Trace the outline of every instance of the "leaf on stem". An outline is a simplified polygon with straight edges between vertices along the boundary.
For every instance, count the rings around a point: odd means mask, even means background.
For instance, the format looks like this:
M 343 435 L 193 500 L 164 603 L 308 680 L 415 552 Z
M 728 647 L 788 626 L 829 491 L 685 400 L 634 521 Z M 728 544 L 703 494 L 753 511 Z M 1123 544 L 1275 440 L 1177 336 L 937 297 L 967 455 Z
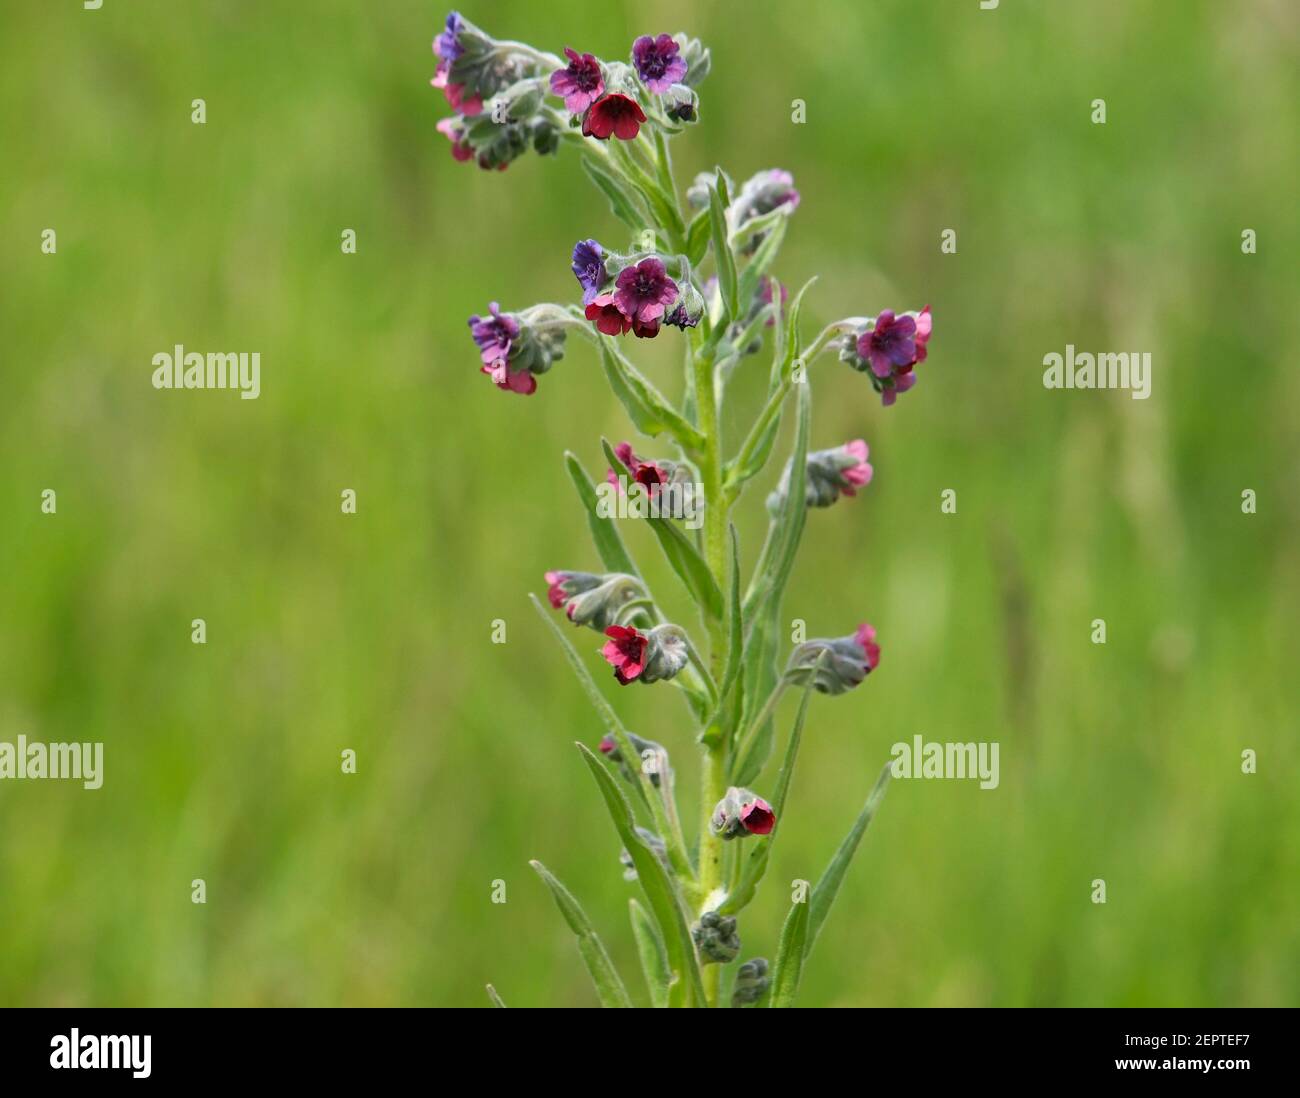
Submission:
M 577 938 L 580 953 L 596 987 L 602 1006 L 611 1007 L 630 1008 L 632 1004 L 626 989 L 600 939 L 586 914 L 568 889 L 539 861 L 533 860 L 530 864 L 550 890 L 565 920 Z
M 719 169 L 715 179 L 715 185 L 709 189 L 710 203 L 710 218 L 713 248 L 720 290 L 725 308 L 725 317 L 719 329 L 739 318 L 738 282 L 735 258 L 729 242 L 726 218 L 726 208 L 729 203 L 725 178 Z
M 593 182 L 609 201 L 612 210 L 617 218 L 636 232 L 640 232 L 647 224 L 649 212 L 643 212 L 642 201 L 637 192 L 631 188 L 619 177 L 602 166 L 590 156 L 584 156 L 581 161 L 584 169 Z
M 602 365 L 612 388 L 639 431 L 652 437 L 668 430 L 682 447 L 689 451 L 698 449 L 702 443 L 702 436 L 622 354 L 609 336 L 602 336 L 600 342 Z
M 578 743 L 578 747 L 595 779 L 623 845 L 631 857 L 642 889 L 659 925 L 670 969 L 674 978 L 690 989 L 697 1002 L 703 1004 L 705 997 L 689 928 L 682 913 L 676 886 L 661 862 L 636 832 L 630 806 L 606 767 L 585 745 Z
M 668 1007 L 671 976 L 664 947 L 657 928 L 635 898 L 630 898 L 629 902 L 632 927 L 652 1006 L 656 1008 Z
M 640 577 L 612 518 L 599 514 L 596 487 L 574 454 L 566 450 L 565 457 L 566 468 L 586 512 L 593 541 L 604 566 L 608 571 L 622 573 Z
M 791 1007 L 798 989 L 806 953 L 805 946 L 808 934 L 811 902 L 794 902 L 782 928 L 767 1006 L 777 1008 Z
M 870 823 L 886 791 L 892 764 L 886 763 L 863 808 L 852 827 L 814 888 L 808 905 L 811 909 L 807 953 L 811 951 L 865 831 Z

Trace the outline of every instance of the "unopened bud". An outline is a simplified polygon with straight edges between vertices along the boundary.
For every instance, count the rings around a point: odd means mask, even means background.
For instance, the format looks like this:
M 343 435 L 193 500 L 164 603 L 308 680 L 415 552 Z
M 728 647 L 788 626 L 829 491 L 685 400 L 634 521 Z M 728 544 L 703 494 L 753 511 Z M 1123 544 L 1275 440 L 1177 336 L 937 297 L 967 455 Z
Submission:
M 833 639 L 812 639 L 799 646 L 792 652 L 785 676 L 788 682 L 804 686 L 816 668 L 814 687 L 818 692 L 832 696 L 844 693 L 860 684 L 879 664 L 880 652 L 874 627 L 864 622 L 852 635 Z
M 710 820 L 710 827 L 713 834 L 727 840 L 752 834 L 768 835 L 776 825 L 776 817 L 770 805 L 751 791 L 737 787 L 730 787 L 720 802 L 716 805 Z
M 768 962 L 764 958 L 758 957 L 745 962 L 738 967 L 733 991 L 732 1004 L 736 1007 L 752 1006 L 766 994 L 770 983 Z
M 698 949 L 702 963 L 728 963 L 737 957 L 741 948 L 741 942 L 737 932 L 737 920 L 730 916 L 722 916 L 711 910 L 702 914 L 698 923 L 692 927 L 692 937 Z

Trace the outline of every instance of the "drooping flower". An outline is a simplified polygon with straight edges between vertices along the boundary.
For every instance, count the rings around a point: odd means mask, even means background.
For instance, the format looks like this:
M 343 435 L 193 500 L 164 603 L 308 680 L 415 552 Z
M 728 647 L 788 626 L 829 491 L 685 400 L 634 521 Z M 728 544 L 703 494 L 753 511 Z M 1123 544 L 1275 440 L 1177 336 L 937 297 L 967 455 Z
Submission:
M 639 77 L 648 90 L 656 94 L 664 94 L 672 84 L 682 81 L 687 71 L 687 62 L 680 54 L 680 46 L 672 36 L 665 33 L 654 37 L 647 35 L 638 37 L 633 44 L 632 55 L 633 63 Z
M 608 275 L 604 263 L 604 252 L 600 244 L 592 238 L 575 244 L 572 254 L 572 271 L 583 289 L 583 306 L 590 305 L 608 281 Z
M 473 151 L 471 146 L 465 138 L 465 130 L 458 116 L 450 116 L 439 121 L 436 125 L 436 129 L 451 141 L 451 155 L 458 161 L 463 162 L 473 157 Z
M 932 331 L 932 316 L 928 305 L 919 312 L 897 315 L 891 310 L 884 310 L 859 333 L 855 341 L 849 341 L 841 352 L 841 358 L 860 371 L 871 371 L 873 386 L 881 393 L 883 405 L 892 405 L 899 394 L 908 391 L 915 383 L 914 366 L 927 358 L 929 341 Z
M 433 48 L 436 55 L 448 63 L 455 61 L 463 54 L 464 48 L 459 41 L 459 36 L 464 29 L 464 21 L 458 12 L 452 10 L 447 17 L 444 31 L 434 39 Z
M 483 98 L 480 93 L 466 94 L 466 85 L 449 81 L 449 64 L 440 61 L 430 82 L 433 87 L 442 91 L 448 102 L 454 110 L 467 117 L 475 117 L 483 112 Z
M 627 732 L 628 738 L 637 754 L 638 760 L 636 764 L 649 776 L 653 785 L 659 788 L 662 774 L 666 771 L 671 775 L 667 751 L 659 744 L 653 741 L 643 739 L 633 733 Z M 638 781 L 637 775 L 631 769 L 622 754 L 614 737 L 608 734 L 600 740 L 599 749 L 607 758 L 619 765 L 622 776 L 634 784 Z
M 828 507 L 842 496 L 853 497 L 858 488 L 870 483 L 874 469 L 867 460 L 869 451 L 865 440 L 853 440 L 838 448 L 812 452 L 807 455 L 805 500 L 808 507 Z M 782 476 L 776 488 L 768 497 L 767 506 L 770 514 L 775 515 L 781 511 L 788 492 L 791 463 L 787 462 Z
M 611 135 L 625 141 L 631 141 L 637 137 L 640 127 L 648 119 L 641 107 L 632 97 L 619 93 L 610 93 L 595 101 L 584 114 L 582 124 L 582 136 L 593 136 L 600 140 L 607 140 Z
M 729 788 L 723 798 L 715 807 L 710 820 L 710 829 L 713 834 L 728 840 L 750 834 L 767 835 L 775 828 L 776 817 L 770 805 L 764 800 L 749 790 L 733 786 Z
M 624 686 L 638 679 L 647 684 L 675 677 L 685 666 L 689 658 L 688 648 L 678 626 L 663 623 L 643 633 L 630 626 L 612 625 L 604 631 L 609 639 L 602 649 L 602 655 L 614 667 L 616 680 Z
M 649 643 L 648 636 L 632 627 L 615 625 L 605 629 L 605 635 L 610 638 L 602 649 L 602 655 L 614 667 L 616 680 L 622 685 L 626 685 L 642 675 L 644 671 Z
M 708 911 L 703 913 L 691 930 L 702 963 L 728 963 L 740 954 L 741 943 L 737 930 L 737 919 L 733 916 L 721 916 L 715 911 Z
M 608 293 L 596 295 L 586 306 L 585 313 L 586 318 L 593 321 L 597 329 L 604 334 L 614 336 L 625 334 L 632 326 L 631 321 L 619 308 L 615 303 L 615 295 Z
M 553 93 L 564 100 L 566 109 L 574 115 L 580 115 L 605 92 L 605 84 L 600 64 L 595 56 L 589 53 L 579 55 L 575 50 L 565 46 L 564 52 L 569 61 L 569 66 L 551 73 L 550 88 Z
M 867 623 L 861 623 L 854 634 L 839 638 L 810 640 L 798 646 L 792 653 L 785 674 L 786 682 L 804 686 L 821 661 L 812 685 L 818 692 L 832 696 L 844 693 L 860 684 L 879 664 L 881 652 L 874 627 Z
M 515 340 L 519 337 L 520 327 L 516 318 L 510 314 L 501 314 L 498 302 L 490 302 L 489 316 L 485 318 L 475 314 L 468 321 L 474 341 L 480 349 L 482 362 L 485 368 L 507 359 Z
M 547 595 L 552 608 L 560 610 L 570 598 L 596 587 L 602 582 L 602 576 L 583 572 L 554 570 L 546 572 L 544 577 L 548 585 Z
M 498 303 L 492 301 L 487 318 L 474 314 L 468 321 L 472 337 L 480 351 L 483 372 L 502 390 L 531 395 L 537 388 L 536 376 L 548 371 L 564 354 L 565 332 L 562 326 L 536 323 L 551 306 L 533 306 L 519 314 L 501 313 Z
M 688 280 L 676 304 L 663 320 L 665 324 L 677 327 L 684 331 L 698 326 L 706 308 L 705 300 L 692 284 Z
M 678 297 L 678 285 L 668 276 L 664 263 L 656 257 L 651 256 L 623 269 L 616 278 L 614 300 L 621 313 L 630 320 L 639 322 L 644 326 L 653 325 L 656 332 L 666 310 Z
M 645 588 L 636 577 L 619 573 L 602 575 L 598 584 L 575 594 L 569 598 L 564 607 L 567 616 L 575 625 L 588 626 L 601 632 L 616 622 L 625 605 L 632 600 L 646 597 Z
M 646 461 L 639 458 L 634 452 L 630 443 L 625 441 L 615 446 L 615 455 L 627 470 L 633 481 L 643 486 L 652 497 L 664 486 L 670 483 L 676 472 L 676 463 L 669 461 Z M 622 489 L 622 477 L 612 468 L 607 470 L 607 482 Z

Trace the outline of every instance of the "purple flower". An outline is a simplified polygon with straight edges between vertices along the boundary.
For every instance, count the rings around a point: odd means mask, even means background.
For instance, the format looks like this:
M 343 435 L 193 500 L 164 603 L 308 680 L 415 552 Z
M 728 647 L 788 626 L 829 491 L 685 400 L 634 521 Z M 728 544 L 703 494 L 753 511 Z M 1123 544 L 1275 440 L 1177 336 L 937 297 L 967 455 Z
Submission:
M 633 44 L 632 57 L 638 75 L 647 89 L 656 94 L 664 94 L 672 84 L 680 82 L 687 72 L 686 60 L 681 57 L 679 44 L 669 34 L 661 34 L 656 37 L 639 36 Z
M 465 24 L 458 12 L 452 11 L 447 15 L 445 31 L 435 38 L 433 46 L 435 54 L 448 63 L 456 61 L 465 51 L 458 38 Z
M 509 356 L 513 342 L 519 337 L 520 329 L 518 322 L 512 315 L 500 313 L 498 302 L 491 302 L 489 309 L 490 315 L 486 318 L 476 315 L 471 316 L 468 321 L 474 341 L 480 348 L 482 363 L 486 366 L 505 361 Z
M 576 115 L 581 114 L 604 93 L 605 86 L 599 61 L 590 53 L 580 55 L 573 49 L 566 47 L 564 51 L 570 62 L 567 68 L 557 70 L 550 75 L 550 88 L 552 93 L 564 99 L 566 109 Z
M 604 253 L 600 244 L 592 238 L 575 244 L 572 255 L 572 269 L 583 290 L 583 306 L 590 305 L 609 279 L 603 261 Z
M 622 314 L 630 320 L 644 327 L 657 329 L 667 307 L 678 298 L 678 286 L 667 274 L 664 263 L 658 258 L 648 257 L 620 272 L 616 280 L 615 304 Z
M 870 363 L 873 372 L 877 377 L 886 378 L 897 372 L 904 372 L 918 361 L 917 325 L 915 319 L 909 316 L 896 317 L 892 310 L 885 310 L 879 316 L 872 331 L 863 333 L 858 340 L 858 354 Z

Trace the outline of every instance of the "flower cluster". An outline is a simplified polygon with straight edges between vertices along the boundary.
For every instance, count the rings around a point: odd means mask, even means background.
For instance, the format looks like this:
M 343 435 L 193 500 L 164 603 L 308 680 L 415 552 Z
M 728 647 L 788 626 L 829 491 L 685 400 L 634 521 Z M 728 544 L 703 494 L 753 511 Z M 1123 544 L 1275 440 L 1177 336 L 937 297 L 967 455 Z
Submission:
M 874 626 L 863 622 L 851 635 L 800 642 L 783 658 L 783 601 L 809 511 L 856 495 L 874 479 L 868 444 L 858 437 L 828 449 L 812 449 L 811 385 L 804 373 L 826 351 L 867 377 L 886 407 L 913 386 L 932 333 L 931 309 L 836 319 L 808 340 L 801 324 L 807 287 L 792 294 L 776 272 L 777 255 L 802 199 L 789 170 L 764 168 L 737 185 L 721 167 L 697 175 L 680 203 L 667 144 L 701 116 L 698 89 L 711 64 L 709 50 L 686 34 L 639 34 L 624 60 L 606 60 L 568 44 L 560 55 L 492 37 L 453 12 L 433 42 L 438 66 L 433 80 L 455 112 L 438 124 L 456 160 L 502 170 L 530 148 L 546 154 L 568 144 L 628 235 L 593 227 L 568 250 L 569 300 L 504 312 L 497 302 L 468 321 L 482 371 L 503 391 L 531 395 L 574 335 L 592 344 L 612 389 L 634 427 L 655 443 L 602 441 L 608 483 L 595 484 L 572 453 L 565 460 L 587 514 L 600 565 L 544 573 L 550 612 L 534 599 L 608 728 L 596 752 L 581 748 L 619 832 L 624 877 L 642 886 L 650 911 L 633 904 L 633 918 L 653 1005 L 726 1006 L 719 969 L 740 957 L 739 921 L 767 871 L 770 846 L 799 813 L 790 780 L 812 694 L 845 695 L 879 667 L 881 652 Z M 757 956 L 738 966 L 729 999 L 733 1006 L 788 1005 L 831 898 L 884 787 L 887 768 L 809 908 L 790 912 L 773 962 Z M 691 817 L 680 812 L 667 748 L 626 730 L 592 671 L 598 651 L 619 686 L 668 684 L 650 698 L 677 697 L 702 764 L 701 803 Z M 796 439 L 767 498 L 768 535 L 746 581 L 732 510 L 771 459 L 792 404 Z M 667 617 L 658 598 L 659 573 L 641 570 L 626 550 L 618 524 L 635 517 L 648 519 L 665 564 L 699 614 L 689 628 Z M 582 940 L 582 953 L 604 1004 L 628 1006 L 631 999 L 576 899 L 544 866 L 533 863 Z M 679 399 L 668 397 L 627 359 L 627 349 L 668 329 L 679 328 L 687 383 Z M 731 379 L 770 343 L 773 363 L 754 380 L 768 389 L 757 418 L 725 449 L 721 432 L 740 418 L 727 403 Z M 791 687 L 805 691 L 778 775 L 773 762 L 782 739 L 778 704 Z M 696 526 L 661 506 L 635 516 L 631 503 L 672 501 L 689 487 Z M 671 734 L 679 719 L 650 704 L 645 710 Z M 600 634 L 585 653 L 569 638 Z

